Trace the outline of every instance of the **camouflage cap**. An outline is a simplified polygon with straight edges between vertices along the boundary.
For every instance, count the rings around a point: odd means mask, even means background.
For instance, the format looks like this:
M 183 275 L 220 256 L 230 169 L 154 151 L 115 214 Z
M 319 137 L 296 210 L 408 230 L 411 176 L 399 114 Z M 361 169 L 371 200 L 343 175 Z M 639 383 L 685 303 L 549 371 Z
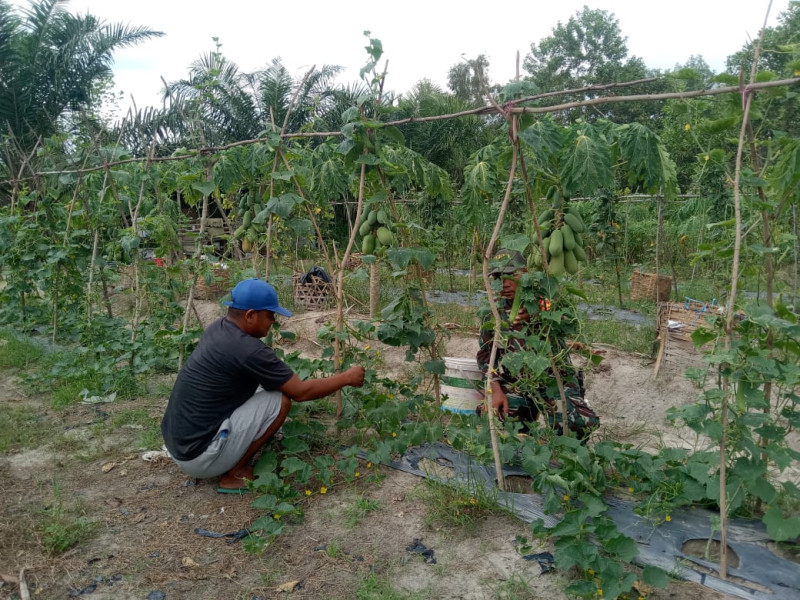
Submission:
M 504 249 L 497 252 L 494 256 L 491 262 L 492 267 L 491 274 L 510 274 L 526 268 L 527 264 L 525 259 L 521 252 Z

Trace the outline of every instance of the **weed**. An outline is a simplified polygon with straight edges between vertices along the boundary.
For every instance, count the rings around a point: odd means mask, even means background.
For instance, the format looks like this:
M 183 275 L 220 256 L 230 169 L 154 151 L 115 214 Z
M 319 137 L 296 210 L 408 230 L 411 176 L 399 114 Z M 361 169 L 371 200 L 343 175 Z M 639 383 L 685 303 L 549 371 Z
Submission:
M 469 489 L 463 486 L 439 483 L 433 480 L 426 479 L 415 491 L 428 506 L 428 510 L 423 523 L 428 527 L 443 527 L 463 529 L 467 533 L 473 533 L 484 516 L 491 513 L 504 512 L 498 506 L 492 493 L 482 488 Z
M 357 525 L 370 513 L 379 510 L 380 504 L 377 500 L 367 497 L 357 497 L 354 502 L 345 508 L 344 513 L 344 522 L 347 528 L 352 529 Z
M 52 505 L 44 509 L 44 515 L 37 525 L 37 529 L 41 535 L 41 541 L 44 548 L 50 555 L 61 554 L 79 543 L 88 539 L 95 529 L 96 525 L 84 513 L 77 516 L 66 510 L 60 500 L 60 487 L 58 482 L 53 482 L 53 489 L 54 501 Z
M 387 578 L 372 573 L 360 584 L 355 596 L 359 600 L 422 600 L 431 596 L 423 591 L 410 594 L 406 592 L 402 592 L 395 589 Z
M 325 552 L 328 558 L 335 560 L 342 555 L 342 550 L 336 542 L 332 541 L 325 546 Z
M 498 600 L 514 600 L 522 598 L 536 598 L 537 596 L 534 590 L 527 581 L 517 574 L 513 574 L 509 579 L 503 582 L 494 588 L 492 597 Z
M 0 368 L 9 369 L 25 368 L 30 364 L 39 360 L 44 353 L 42 348 L 28 341 L 19 338 L 10 332 L 5 330 L 0 330 Z
M 23 407 L 6 406 L 4 410 L 0 412 L 0 452 L 6 452 L 11 449 L 31 448 L 36 447 L 45 442 L 50 434 L 40 422 L 40 417 L 33 408 Z
M 654 326 L 647 326 L 637 327 L 610 319 L 606 320 L 587 320 L 584 325 L 583 333 L 586 338 L 595 342 L 607 344 L 627 352 L 636 352 L 647 355 L 652 355 L 656 336 Z
M 160 419 L 150 415 L 148 410 L 144 408 L 125 409 L 117 414 L 112 420 L 113 427 L 135 426 L 141 428 L 139 439 L 139 446 L 147 449 L 160 448 L 163 443 L 163 440 L 160 428 Z
M 60 554 L 64 552 L 89 537 L 95 528 L 95 524 L 85 517 L 71 518 L 59 513 L 48 517 L 41 530 L 43 547 L 50 554 Z

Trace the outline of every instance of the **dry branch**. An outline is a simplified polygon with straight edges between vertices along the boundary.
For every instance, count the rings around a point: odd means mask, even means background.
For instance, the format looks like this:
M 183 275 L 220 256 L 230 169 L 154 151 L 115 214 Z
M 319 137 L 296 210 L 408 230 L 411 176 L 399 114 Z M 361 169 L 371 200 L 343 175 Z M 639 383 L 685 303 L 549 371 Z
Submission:
M 681 92 L 603 97 L 543 107 L 518 107 L 520 100 L 509 103 L 506 110 L 513 114 L 542 114 L 561 111 L 572 108 L 602 104 L 674 99 L 680 99 L 742 92 L 738 86 L 724 86 L 718 88 Z M 231 148 L 270 142 L 269 138 L 254 138 L 217 146 L 210 146 L 193 149 L 179 156 L 154 157 L 150 162 L 162 162 L 183 160 L 215 154 Z M 70 174 L 83 174 L 110 167 L 147 161 L 146 156 L 109 162 L 87 168 L 40 171 L 28 177 L 12 178 L 0 181 L 0 185 L 12 184 L 30 180 L 40 176 Z M 411 123 L 418 123 L 445 120 L 464 116 L 496 114 L 500 112 L 494 105 L 455 113 L 426 117 L 413 117 L 384 123 L 384 126 L 396 126 Z M 800 77 L 749 84 L 746 89 L 751 92 L 770 88 L 783 87 L 800 84 Z M 333 137 L 343 135 L 339 130 L 327 132 L 300 132 L 279 134 L 283 138 L 308 138 Z M 547 93 L 551 95 L 576 93 L 572 90 Z M 621 82 L 616 86 L 630 85 Z

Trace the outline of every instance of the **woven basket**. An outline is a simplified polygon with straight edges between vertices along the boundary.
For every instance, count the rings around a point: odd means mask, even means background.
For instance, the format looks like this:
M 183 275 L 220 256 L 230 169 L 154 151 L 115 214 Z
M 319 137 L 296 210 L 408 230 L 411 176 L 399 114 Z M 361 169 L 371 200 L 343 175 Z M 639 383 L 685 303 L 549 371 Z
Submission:
M 195 283 L 195 298 L 202 300 L 217 300 L 222 297 L 230 291 L 230 270 L 221 266 L 212 266 L 213 279 L 210 285 L 206 283 L 204 276 L 199 276 Z
M 308 310 L 318 310 L 326 307 L 330 300 L 330 292 L 332 289 L 332 285 L 315 276 L 310 277 L 311 281 L 307 283 L 302 283 L 303 273 L 293 273 L 293 295 L 295 303 L 303 307 Z
M 669 300 L 671 292 L 672 278 L 671 276 L 653 274 L 635 271 L 632 276 L 630 298 L 632 300 L 652 300 L 658 302 Z
M 691 337 L 695 330 L 708 327 L 708 318 L 718 312 L 719 306 L 712 302 L 711 304 L 694 300 L 687 298 L 684 303 L 672 302 L 659 303 L 657 337 L 660 343 L 660 347 L 655 366 L 656 377 L 662 362 L 666 361 L 683 367 L 687 367 L 702 364 L 701 353 L 699 349 L 695 347 Z

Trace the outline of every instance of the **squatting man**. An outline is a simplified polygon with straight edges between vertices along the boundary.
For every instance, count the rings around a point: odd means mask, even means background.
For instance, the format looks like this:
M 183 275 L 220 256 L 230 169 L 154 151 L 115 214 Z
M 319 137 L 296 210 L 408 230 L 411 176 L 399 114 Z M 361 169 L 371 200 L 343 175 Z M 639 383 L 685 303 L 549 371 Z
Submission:
M 197 478 L 220 477 L 217 492 L 238 493 L 246 489 L 245 479 L 254 480 L 251 459 L 278 431 L 286 419 L 293 402 L 303 402 L 327 396 L 347 386 L 362 387 L 364 380 L 364 367 L 356 366 L 330 377 L 302 380 L 262 340 L 276 321 L 276 314 L 290 317 L 292 313 L 279 304 L 276 289 L 260 279 L 247 279 L 238 283 L 232 291 L 226 316 L 215 321 L 204 332 L 197 346 L 179 373 L 172 391 L 161 425 L 165 445 L 174 460 L 184 473 Z

